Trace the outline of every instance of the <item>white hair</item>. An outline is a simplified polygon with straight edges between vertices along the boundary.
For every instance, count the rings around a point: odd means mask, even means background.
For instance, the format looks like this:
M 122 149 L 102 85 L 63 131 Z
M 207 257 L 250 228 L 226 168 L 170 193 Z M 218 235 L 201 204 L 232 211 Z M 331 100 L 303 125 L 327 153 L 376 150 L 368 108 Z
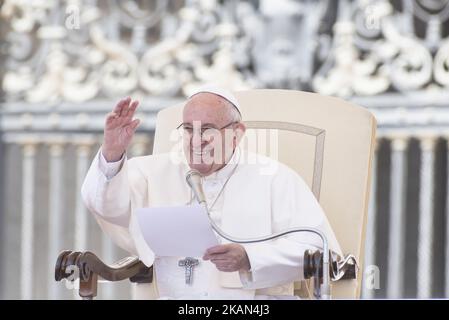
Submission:
M 227 114 L 230 120 L 231 121 L 235 122 L 239 122 L 242 121 L 242 117 L 240 113 L 236 107 L 230 102 L 223 98 L 222 99 L 226 105 L 227 109 Z

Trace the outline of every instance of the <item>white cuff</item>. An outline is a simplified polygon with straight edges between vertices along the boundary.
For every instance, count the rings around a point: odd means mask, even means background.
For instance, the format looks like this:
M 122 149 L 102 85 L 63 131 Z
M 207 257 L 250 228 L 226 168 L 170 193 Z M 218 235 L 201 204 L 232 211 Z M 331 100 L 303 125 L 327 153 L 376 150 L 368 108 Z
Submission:
M 122 156 L 121 159 L 115 162 L 107 162 L 107 161 L 102 153 L 100 149 L 99 156 L 99 165 L 100 171 L 104 174 L 108 181 L 118 174 L 123 164 L 125 157 L 125 152 Z
M 243 287 L 246 287 L 250 285 L 253 281 L 252 274 L 251 270 L 247 271 L 243 270 L 239 270 L 239 274 L 241 283 L 242 283 Z

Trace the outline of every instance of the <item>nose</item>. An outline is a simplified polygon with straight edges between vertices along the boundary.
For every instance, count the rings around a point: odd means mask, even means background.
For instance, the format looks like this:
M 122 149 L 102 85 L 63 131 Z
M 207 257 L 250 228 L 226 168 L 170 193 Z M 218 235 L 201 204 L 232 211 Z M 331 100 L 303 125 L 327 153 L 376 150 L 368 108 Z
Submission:
M 213 139 L 215 138 L 212 133 L 208 131 L 202 132 L 200 134 L 199 130 L 198 132 L 193 132 L 190 138 L 191 140 L 191 144 L 197 146 L 203 145 L 203 146 L 208 144 L 215 140 Z
M 206 139 L 205 137 L 198 133 L 194 133 L 191 138 L 190 143 L 193 148 L 197 148 L 206 146 L 209 142 L 210 144 L 210 140 Z

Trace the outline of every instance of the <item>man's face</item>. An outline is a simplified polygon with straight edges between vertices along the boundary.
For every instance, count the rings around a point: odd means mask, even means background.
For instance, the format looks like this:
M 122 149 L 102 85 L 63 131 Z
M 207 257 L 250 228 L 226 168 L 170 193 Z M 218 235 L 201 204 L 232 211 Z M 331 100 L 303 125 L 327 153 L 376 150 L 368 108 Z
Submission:
M 239 136 L 237 130 L 244 125 L 235 123 L 229 111 L 229 106 L 226 101 L 220 96 L 209 93 L 200 93 L 193 96 L 187 103 L 184 108 L 183 115 L 183 144 L 184 150 L 189 166 L 193 169 L 197 170 L 203 175 L 208 175 L 222 168 L 229 160 L 239 140 Z

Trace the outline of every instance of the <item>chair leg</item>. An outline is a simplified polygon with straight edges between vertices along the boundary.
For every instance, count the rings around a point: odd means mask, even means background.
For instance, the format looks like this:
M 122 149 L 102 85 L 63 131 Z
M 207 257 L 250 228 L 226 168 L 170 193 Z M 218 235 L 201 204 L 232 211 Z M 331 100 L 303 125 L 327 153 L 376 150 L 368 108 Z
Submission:
M 98 275 L 91 272 L 90 271 L 88 278 L 83 280 L 81 276 L 80 279 L 80 283 L 79 294 L 83 299 L 84 300 L 93 300 L 93 298 L 97 296 L 98 276 Z

